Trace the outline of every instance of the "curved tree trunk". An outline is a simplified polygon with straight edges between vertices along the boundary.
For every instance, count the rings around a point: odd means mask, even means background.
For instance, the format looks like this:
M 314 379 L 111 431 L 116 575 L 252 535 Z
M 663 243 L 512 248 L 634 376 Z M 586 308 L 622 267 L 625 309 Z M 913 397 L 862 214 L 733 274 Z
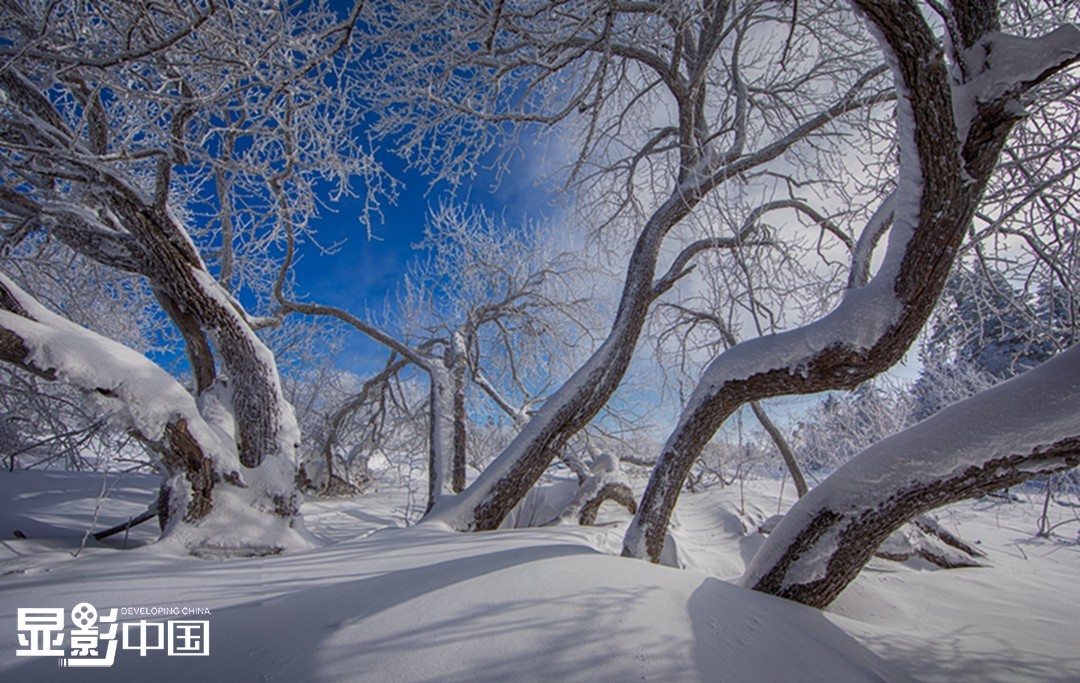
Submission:
M 884 540 L 907 522 L 932 509 L 1080 465 L 1080 346 L 1075 346 L 1037 368 L 939 412 L 923 422 L 868 448 L 835 472 L 793 507 L 757 552 L 741 581 L 750 588 L 823 609 L 855 578 Z
M 607 339 L 586 363 L 558 390 L 550 397 L 504 450 L 463 493 L 444 499 L 430 511 L 428 518 L 442 521 L 459 530 L 489 530 L 497 528 L 515 504 L 526 495 L 570 437 L 582 429 L 602 408 L 617 388 L 630 362 L 651 301 L 653 281 L 660 242 L 664 234 L 688 212 L 687 203 L 674 196 L 653 219 L 639 240 L 631 260 L 620 306 L 612 329 Z
M 628 485 L 620 482 L 612 482 L 606 484 L 591 498 L 582 506 L 578 515 L 578 523 L 583 526 L 590 526 L 594 524 L 598 515 L 600 507 L 603 503 L 610 500 L 622 506 L 632 515 L 636 512 L 637 504 L 632 491 Z
M 165 538 L 174 537 L 186 550 L 198 555 L 269 554 L 306 544 L 294 528 L 298 523 L 298 501 L 291 487 L 291 468 L 279 458 L 271 458 L 255 469 L 243 465 L 227 424 L 215 423 L 205 417 L 201 409 L 215 398 L 204 393 L 199 403 L 178 381 L 139 353 L 51 313 L 0 272 L 0 359 L 48 380 L 64 382 L 78 388 L 109 409 L 114 420 L 151 448 L 158 456 L 166 476 L 160 513 Z
M 792 331 L 746 341 L 720 355 L 707 369 L 662 452 L 624 543 L 624 555 L 659 561 L 668 524 L 684 480 L 704 447 L 724 421 L 744 403 L 776 396 L 852 388 L 898 363 L 931 314 L 1008 134 L 1021 116 L 1016 99 L 1030 87 L 1075 61 L 1080 53 L 1080 32 L 1068 26 L 1034 42 L 1023 73 L 995 73 L 993 57 L 973 66 L 972 84 L 954 84 L 933 32 L 913 3 L 855 1 L 881 39 L 883 50 L 890 58 L 900 96 L 897 107 L 901 170 L 893 210 L 893 226 L 885 259 L 876 276 L 864 287 L 848 291 L 839 307 L 820 321 Z M 1007 52 L 1001 58 L 1002 69 L 1015 69 L 1014 63 Z M 976 23 L 985 32 L 997 25 Z M 983 34 L 972 37 L 971 45 L 985 38 Z M 953 110 L 955 101 L 970 109 Z

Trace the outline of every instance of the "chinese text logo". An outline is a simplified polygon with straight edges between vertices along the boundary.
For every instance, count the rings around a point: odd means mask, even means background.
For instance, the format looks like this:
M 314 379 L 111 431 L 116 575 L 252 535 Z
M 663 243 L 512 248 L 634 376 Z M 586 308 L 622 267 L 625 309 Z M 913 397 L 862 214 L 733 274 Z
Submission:
M 209 656 L 209 620 L 170 620 L 164 623 L 142 619 L 135 622 L 118 622 L 118 611 L 115 607 L 106 614 L 100 614 L 92 604 L 85 602 L 76 605 L 70 612 L 71 630 L 65 630 L 65 614 L 63 608 L 19 608 L 17 619 L 18 643 L 17 656 L 57 656 L 61 667 L 106 667 L 114 665 L 117 649 L 137 651 L 144 658 L 149 651 L 166 651 L 168 656 Z M 125 613 L 138 613 L 146 610 L 125 609 Z M 69 636 L 65 650 L 65 636 Z M 197 610 L 206 613 L 210 610 Z

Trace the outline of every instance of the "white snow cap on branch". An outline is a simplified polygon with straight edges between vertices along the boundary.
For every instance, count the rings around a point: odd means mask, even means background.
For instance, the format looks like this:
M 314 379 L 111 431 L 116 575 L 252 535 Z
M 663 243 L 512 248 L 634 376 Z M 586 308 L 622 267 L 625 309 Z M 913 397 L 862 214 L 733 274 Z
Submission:
M 965 140 L 971 121 L 977 110 L 978 103 L 987 103 L 1022 92 L 1026 85 L 1036 82 L 1047 73 L 1077 58 L 1080 53 L 1080 29 L 1068 23 L 1040 37 L 1025 37 L 996 32 L 988 33 L 982 40 L 963 52 L 962 58 L 970 76 L 968 81 L 954 88 L 954 109 L 961 142 Z
M 94 395 L 112 411 L 112 419 L 126 428 L 134 428 L 146 438 L 161 439 L 167 424 L 181 417 L 204 446 L 210 446 L 206 454 L 224 469 L 234 469 L 238 463 L 235 449 L 209 424 L 203 419 L 191 394 L 169 374 L 142 355 L 124 345 L 90 331 L 50 311 L 24 292 L 1 272 L 0 286 L 10 292 L 29 317 L 25 317 L 0 309 L 0 326 L 14 331 L 31 350 L 29 361 L 38 368 L 55 371 L 57 378 Z
M 1050 446 L 1077 436 L 1080 426 L 1080 345 L 1076 345 L 1033 370 L 945 409 L 925 421 L 871 446 L 832 474 L 827 481 L 804 496 L 770 535 L 769 543 L 754 558 L 740 582 L 747 587 L 753 586 L 772 568 L 812 521 L 827 510 L 843 516 L 884 507 L 906 491 L 923 490 L 936 483 L 958 477 L 982 464 L 1046 474 L 1060 467 L 1055 457 L 1040 457 L 1039 453 L 1051 453 Z M 822 576 L 846 526 L 837 524 L 812 542 L 784 578 L 786 587 L 815 581 Z

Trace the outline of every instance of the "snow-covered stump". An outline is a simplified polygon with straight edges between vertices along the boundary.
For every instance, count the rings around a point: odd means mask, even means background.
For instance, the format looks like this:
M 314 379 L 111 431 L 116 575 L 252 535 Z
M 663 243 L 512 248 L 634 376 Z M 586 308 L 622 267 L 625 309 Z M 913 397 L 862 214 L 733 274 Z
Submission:
M 959 402 L 923 422 L 874 445 L 851 460 L 795 504 L 753 558 L 740 582 L 749 588 L 822 608 L 831 603 L 855 577 L 887 538 L 916 516 L 953 502 L 982 495 L 1038 477 L 1070 469 L 1080 464 L 1080 346 L 1074 346 L 1041 366 L 967 400 Z
M 230 391 L 221 378 L 196 399 L 175 379 L 143 355 L 50 312 L 0 272 L 0 359 L 46 380 L 64 382 L 79 389 L 110 414 L 110 419 L 147 445 L 157 455 L 166 475 L 158 507 L 165 540 L 196 556 L 266 555 L 306 546 L 299 517 L 300 496 L 296 490 L 291 460 L 264 452 L 258 465 L 245 466 L 237 447 Z

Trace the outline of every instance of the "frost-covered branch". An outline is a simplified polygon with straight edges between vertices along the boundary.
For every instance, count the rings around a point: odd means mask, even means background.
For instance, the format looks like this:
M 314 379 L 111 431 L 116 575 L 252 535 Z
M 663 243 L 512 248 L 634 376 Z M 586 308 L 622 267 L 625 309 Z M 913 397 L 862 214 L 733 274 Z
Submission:
M 831 475 L 792 508 L 752 560 L 741 581 L 748 587 L 818 607 L 826 607 L 855 577 L 882 542 L 909 520 L 940 506 L 989 493 L 1037 477 L 1070 469 L 1080 464 L 1080 345 L 1020 376 L 945 409 L 926 420 L 868 448 Z
M 1019 92 L 1011 90 L 990 101 L 981 101 L 969 117 L 954 110 L 955 83 L 941 58 L 941 45 L 917 9 L 905 2 L 857 2 L 889 61 L 896 81 L 900 167 L 888 247 L 882 267 L 865 287 L 848 290 L 839 306 L 823 318 L 791 331 L 749 340 L 719 355 L 705 370 L 662 454 L 625 542 L 624 554 L 659 559 L 669 519 L 682 483 L 705 444 L 725 420 L 744 403 L 774 396 L 853 387 L 898 362 L 924 325 L 934 307 L 1008 134 L 1020 117 L 1007 103 Z M 1071 62 L 1060 55 L 1080 51 L 1080 34 L 1066 30 L 1074 39 L 1053 38 L 1056 69 Z M 876 233 L 885 211 L 880 210 L 868 228 Z M 1030 84 L 1036 81 L 1023 77 L 1017 83 Z

